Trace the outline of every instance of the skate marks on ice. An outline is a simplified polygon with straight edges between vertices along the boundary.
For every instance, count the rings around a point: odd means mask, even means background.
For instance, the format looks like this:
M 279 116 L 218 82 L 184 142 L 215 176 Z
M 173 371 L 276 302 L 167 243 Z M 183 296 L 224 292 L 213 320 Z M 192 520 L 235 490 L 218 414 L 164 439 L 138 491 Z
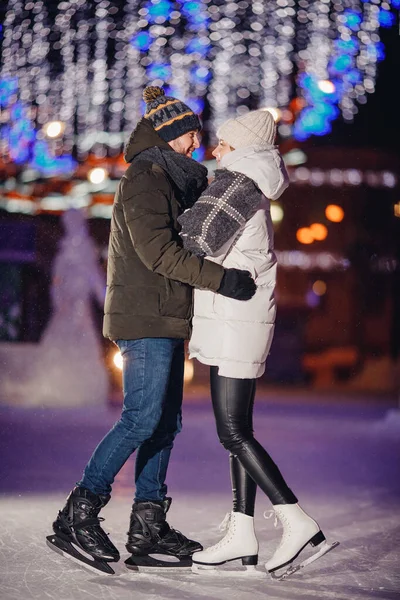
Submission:
M 329 540 L 340 540 L 338 549 L 285 581 L 273 581 L 266 576 L 261 579 L 205 578 L 188 573 L 170 574 L 142 574 L 127 571 L 123 561 L 129 556 L 122 553 L 120 562 L 114 565 L 116 576 L 95 574 L 51 551 L 45 546 L 45 538 L 51 531 L 51 525 L 69 490 L 63 487 L 74 481 L 80 457 L 88 455 L 82 431 L 96 442 L 101 428 L 107 429 L 110 417 L 88 411 L 86 416 L 75 411 L 70 419 L 62 412 L 65 448 L 72 446 L 63 461 L 57 453 L 65 450 L 60 447 L 61 427 L 50 437 L 45 435 L 51 426 L 51 419 L 60 422 L 62 417 L 51 411 L 51 417 L 32 420 L 32 413 L 14 413 L 4 422 L 3 451 L 8 460 L 3 463 L 2 490 L 24 490 L 23 496 L 0 496 L 0 599 L 8 600 L 189 600 L 399 600 L 400 516 L 398 465 L 399 442 L 393 437 L 370 432 L 373 422 L 348 418 L 335 420 L 310 414 L 296 426 L 294 409 L 282 409 L 282 416 L 269 413 L 257 420 L 261 437 L 271 445 L 271 453 L 276 453 L 304 506 L 321 524 Z M 199 539 L 205 546 L 217 542 L 220 532 L 209 529 L 219 523 L 229 504 L 229 478 L 226 455 L 218 449 L 212 414 L 186 410 L 186 424 L 176 447 L 169 473 L 170 490 L 174 500 L 169 517 L 169 522 L 193 539 Z M 131 504 L 126 488 L 116 485 L 112 501 L 104 510 L 108 533 L 123 553 Z M 256 528 L 260 543 L 259 566 L 263 565 L 276 549 L 281 533 L 261 517 L 267 506 L 259 493 L 256 506 Z M 199 438 L 202 431 L 205 456 L 194 448 L 193 439 Z M 291 467 L 293 454 L 298 458 L 299 469 Z M 213 465 L 213 480 L 207 479 L 209 464 Z M 50 486 L 61 491 L 57 496 L 49 495 Z M 52 459 L 48 459 L 43 451 L 43 439 Z M 16 414 L 26 425 L 16 427 Z M 41 432 L 32 442 L 32 430 Z M 44 493 L 33 497 L 34 488 Z M 90 419 L 98 425 L 90 430 Z M 304 476 L 304 463 L 309 468 Z M 289 440 L 282 447 L 281 439 Z
M 317 581 L 313 581 L 313 573 L 304 570 L 302 579 L 312 589 L 316 591 L 320 588 L 315 584 L 321 580 L 328 579 L 334 575 L 335 581 L 332 587 L 340 598 L 359 598 L 391 600 L 400 600 L 400 526 L 396 526 L 400 519 L 398 514 L 386 520 L 385 525 L 377 519 L 361 523 L 362 531 L 359 524 L 356 530 L 343 527 L 343 532 L 347 530 L 349 532 L 341 542 L 340 551 L 335 554 L 336 561 L 332 564 L 320 564 Z M 367 536 L 361 534 L 371 529 Z
M 339 507 L 337 499 L 323 505 L 315 505 L 306 498 L 307 504 L 319 517 L 322 512 L 331 516 L 324 525 L 330 533 L 330 537 L 341 541 L 339 548 L 302 572 L 284 581 L 272 581 L 267 574 L 260 578 L 238 578 L 229 576 L 210 579 L 187 572 L 166 574 L 129 572 L 123 563 L 128 555 L 123 553 L 119 563 L 113 563 L 116 576 L 96 574 L 46 548 L 45 540 L 50 525 L 65 497 L 26 496 L 22 498 L 0 497 L 0 591 L 1 600 L 84 600 L 94 598 L 101 600 L 189 600 L 294 600 L 398 600 L 399 596 L 393 573 L 398 572 L 398 557 L 394 549 L 399 547 L 400 533 L 396 527 L 400 517 L 400 509 L 395 509 L 384 518 L 379 507 L 370 506 L 350 513 Z M 171 524 L 180 526 L 185 533 L 207 543 L 217 533 L 210 533 L 210 522 L 216 523 L 225 509 L 226 498 L 209 495 L 177 498 L 171 510 Z M 125 535 L 130 506 L 130 500 L 116 498 L 104 511 L 111 538 L 123 552 Z M 267 526 L 261 527 L 265 520 L 258 514 L 260 547 L 259 566 L 263 565 L 273 550 L 279 536 Z M 193 513 L 186 508 L 194 503 L 203 507 L 193 523 Z
M 173 600 L 177 599 L 208 600 L 251 600 L 268 598 L 268 600 L 351 600 L 355 599 L 366 600 L 399 600 L 399 593 L 382 588 L 378 589 L 366 586 L 360 587 L 343 583 L 337 583 L 337 578 L 332 570 L 330 578 L 326 576 L 323 583 L 319 577 L 311 577 L 307 580 L 296 581 L 273 581 L 264 577 L 257 580 L 238 579 L 231 574 L 214 578 L 202 577 L 194 579 L 187 572 L 179 576 L 164 574 L 148 574 L 140 573 L 133 575 L 129 582 L 126 577 L 112 578 L 107 578 L 104 585 L 109 586 L 119 590 L 118 597 L 125 598 L 124 590 L 130 590 L 135 592 L 135 598 L 143 592 L 152 599 Z M 101 585 L 101 578 L 96 579 Z
M 325 541 L 321 545 L 317 551 L 310 556 L 306 558 L 301 558 L 299 562 L 296 559 L 290 563 L 288 567 L 284 566 L 272 572 L 270 572 L 272 579 L 282 581 L 292 576 L 321 558 L 331 551 L 339 546 L 339 542 L 337 541 L 330 544 Z
M 400 516 L 398 511 L 385 518 L 376 516 L 376 508 L 370 505 L 362 507 L 359 517 L 353 512 L 335 518 L 342 521 L 340 530 L 335 530 L 335 536 L 342 538 L 338 552 L 328 556 L 333 560 L 319 561 L 315 569 L 309 568 L 295 574 L 289 581 L 293 584 L 295 577 L 297 585 L 306 587 L 310 598 L 317 598 L 319 592 L 323 598 L 336 598 L 341 600 L 360 599 L 372 600 L 376 599 L 389 600 L 400 600 L 400 575 L 398 567 L 400 560 L 400 526 L 396 526 L 400 521 Z M 329 590 L 323 585 L 329 582 Z M 369 535 L 362 535 L 367 531 Z
M 365 501 L 359 504 L 361 515 L 343 509 L 344 503 L 339 508 L 333 505 L 319 506 L 318 510 L 331 517 L 324 521 L 331 538 L 341 539 L 341 545 L 336 552 L 329 555 L 286 581 L 273 582 L 261 567 L 275 546 L 276 540 L 270 541 L 268 532 L 260 530 L 260 546 L 259 567 L 261 575 L 258 580 L 244 577 L 240 561 L 222 565 L 217 577 L 192 575 L 186 572 L 175 574 L 160 573 L 140 574 L 130 573 L 128 577 L 120 577 L 117 585 L 107 577 L 107 585 L 116 585 L 120 588 L 129 589 L 129 582 L 136 587 L 141 580 L 145 583 L 143 590 L 147 589 L 146 582 L 158 583 L 162 589 L 161 598 L 208 598 L 248 600 L 267 596 L 271 600 L 294 600 L 298 598 L 308 600 L 333 599 L 337 600 L 364 599 L 398 600 L 400 586 L 392 579 L 398 563 L 393 549 L 399 547 L 400 533 L 393 525 L 399 521 L 400 511 L 384 520 L 378 513 L 376 507 Z M 223 502 L 212 497 L 199 499 L 206 510 L 198 516 L 197 525 L 203 529 L 203 535 L 199 538 L 198 532 L 187 532 L 203 541 L 205 531 L 210 536 L 209 522 L 215 520 L 214 515 L 222 512 Z M 178 511 L 185 531 L 192 525 L 189 512 Z M 364 531 L 369 531 L 370 535 L 364 538 Z M 260 517 L 259 524 L 266 522 Z

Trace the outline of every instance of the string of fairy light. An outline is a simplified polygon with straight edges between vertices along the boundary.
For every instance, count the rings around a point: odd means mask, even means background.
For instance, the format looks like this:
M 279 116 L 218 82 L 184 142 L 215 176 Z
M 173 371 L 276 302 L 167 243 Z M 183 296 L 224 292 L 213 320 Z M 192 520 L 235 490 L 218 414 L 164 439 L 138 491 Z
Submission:
M 205 117 L 205 130 L 211 142 L 215 131 L 224 120 L 258 107 L 275 109 L 274 114 L 283 118 L 278 128 L 282 137 L 293 136 L 300 140 L 330 132 L 334 119 L 340 115 L 347 121 L 353 120 L 358 108 L 375 89 L 378 63 L 384 58 L 384 48 L 380 38 L 380 28 L 395 25 L 400 0 L 216 0 L 63 0 L 51 2 L 22 0 L 9 0 L 4 14 L 0 82 L 1 127 L 0 134 L 2 153 L 14 160 L 49 172 L 74 168 L 74 159 L 84 161 L 90 153 L 98 158 L 117 155 L 143 112 L 142 91 L 145 85 L 163 85 L 169 94 L 180 97 Z M 291 101 L 300 99 L 298 114 L 291 114 Z

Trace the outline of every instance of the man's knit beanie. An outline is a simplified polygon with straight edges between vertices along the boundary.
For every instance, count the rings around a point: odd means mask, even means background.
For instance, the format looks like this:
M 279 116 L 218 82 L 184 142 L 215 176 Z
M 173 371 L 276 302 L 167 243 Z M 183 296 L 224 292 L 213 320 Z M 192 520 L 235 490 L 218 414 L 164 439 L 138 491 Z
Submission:
M 158 135 L 166 142 L 171 141 L 191 131 L 196 131 L 201 129 L 201 123 L 199 118 L 188 106 L 178 99 L 165 95 L 164 88 L 149 86 L 144 89 L 143 98 L 146 104 L 145 118 L 149 119 Z
M 261 109 L 249 112 L 239 117 L 228 120 L 218 129 L 217 134 L 218 138 L 223 140 L 235 149 L 251 146 L 255 146 L 261 149 L 274 144 L 276 132 L 276 124 L 270 111 Z

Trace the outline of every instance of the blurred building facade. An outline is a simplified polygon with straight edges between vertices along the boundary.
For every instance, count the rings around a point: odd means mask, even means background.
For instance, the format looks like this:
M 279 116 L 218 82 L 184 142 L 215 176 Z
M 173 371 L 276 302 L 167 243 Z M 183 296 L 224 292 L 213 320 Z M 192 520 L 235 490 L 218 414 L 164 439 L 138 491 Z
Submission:
M 275 385 L 311 385 L 323 388 L 342 386 L 387 391 L 395 387 L 395 362 L 398 356 L 398 323 L 399 231 L 400 219 L 395 216 L 395 207 L 399 200 L 399 158 L 381 151 L 335 147 L 317 147 L 310 143 L 284 149 L 292 184 L 280 201 L 273 206 L 276 236 L 275 242 L 279 265 L 277 291 L 278 315 L 275 337 L 263 382 Z M 39 342 L 51 315 L 50 290 L 52 265 L 63 233 L 60 208 L 48 206 L 31 215 L 8 211 L 9 206 L 3 194 L 3 209 L 0 213 L 0 276 L 2 280 L 0 296 L 0 341 Z M 109 190 L 118 182 L 111 180 L 104 191 L 93 191 L 88 212 L 89 230 L 98 250 L 98 261 L 106 272 L 109 219 L 92 216 L 98 205 L 106 218 L 110 213 L 113 195 Z M 114 388 L 120 388 L 120 375 L 112 359 L 115 350 L 112 344 L 104 340 L 104 354 Z M 41 181 L 41 193 L 29 199 L 18 198 L 20 210 L 24 201 L 38 203 L 50 193 L 45 182 Z M 208 378 L 207 369 L 195 363 L 193 382 L 201 383 Z M 64 186 L 72 183 L 52 178 L 48 183 L 48 188 L 58 188 L 60 200 Z M 101 311 L 93 305 L 93 319 L 101 337 Z M 327 206 L 341 209 L 333 222 L 327 216 Z M 317 239 L 301 235 L 302 230 L 314 231 Z

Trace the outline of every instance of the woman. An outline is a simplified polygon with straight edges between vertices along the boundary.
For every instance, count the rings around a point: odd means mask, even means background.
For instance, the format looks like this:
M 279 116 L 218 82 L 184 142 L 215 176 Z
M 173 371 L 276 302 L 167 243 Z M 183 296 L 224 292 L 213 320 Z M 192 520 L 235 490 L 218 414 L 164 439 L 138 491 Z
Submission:
M 274 145 L 276 126 L 270 111 L 257 110 L 226 122 L 217 132 L 219 143 L 213 153 L 219 165 L 214 180 L 194 206 L 179 218 L 185 247 L 228 268 L 233 267 L 249 271 L 257 283 L 257 292 L 250 301 L 242 302 L 222 297 L 208 291 L 195 290 L 193 332 L 189 347 L 190 356 L 211 367 L 211 396 L 220 441 L 230 453 L 230 466 L 233 495 L 233 506 L 226 535 L 215 545 L 193 555 L 194 565 L 217 565 L 240 558 L 243 565 L 256 565 L 258 558 L 258 543 L 254 529 L 254 508 L 257 485 L 268 496 L 283 527 L 283 537 L 274 555 L 266 564 L 266 570 L 272 573 L 293 561 L 305 546 L 322 544 L 325 538 L 318 524 L 301 509 L 294 494 L 287 485 L 275 463 L 253 436 L 252 417 L 257 378 L 263 375 L 273 336 L 276 310 L 274 291 L 276 279 L 276 259 L 273 249 L 273 227 L 270 212 L 270 201 L 279 198 L 289 183 L 280 152 Z

